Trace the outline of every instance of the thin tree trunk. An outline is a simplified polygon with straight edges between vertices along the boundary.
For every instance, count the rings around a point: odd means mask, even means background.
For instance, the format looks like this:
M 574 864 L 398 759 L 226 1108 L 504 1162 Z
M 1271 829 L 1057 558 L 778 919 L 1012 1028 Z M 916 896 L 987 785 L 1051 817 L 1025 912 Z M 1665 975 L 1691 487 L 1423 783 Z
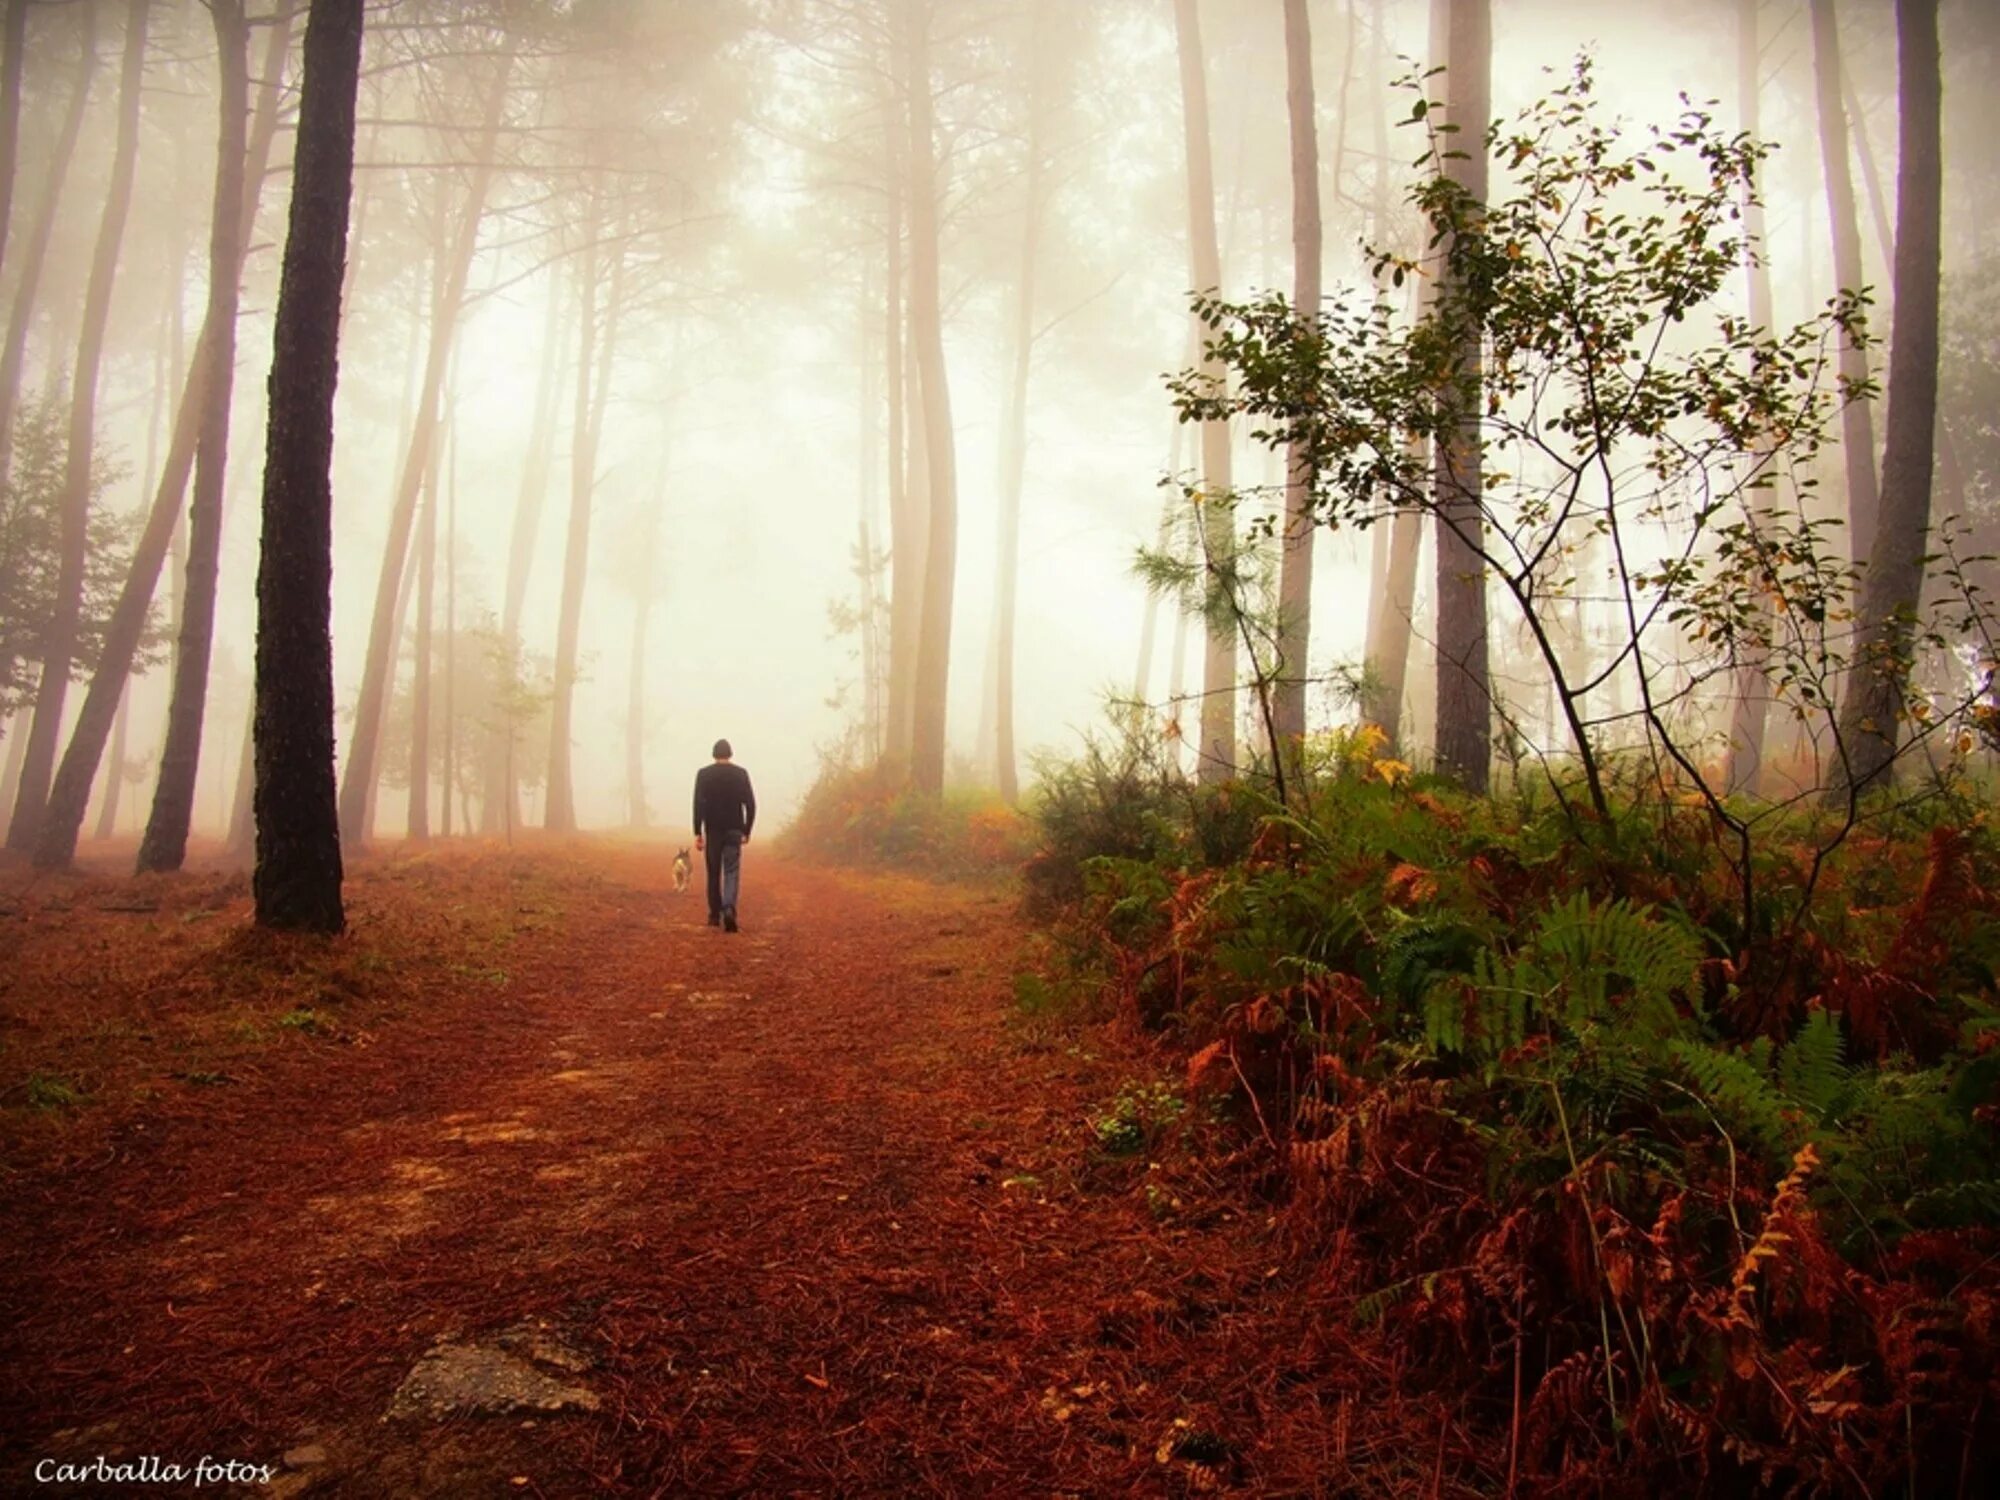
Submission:
M 127 677 L 114 721 L 109 758 L 104 773 L 101 803 L 93 837 L 101 843 L 115 834 L 117 814 L 128 754 L 131 683 Z
M 565 300 L 562 279 L 552 273 L 547 295 L 534 412 L 513 516 L 501 627 L 503 639 L 518 644 L 521 618 L 547 492 L 557 418 L 561 352 L 568 342 L 561 315 Z M 489 747 L 485 797 L 482 808 L 482 831 L 491 834 L 519 819 L 519 790 L 507 773 L 509 728 L 496 727 Z
M 1366 660 L 1371 664 L 1377 685 L 1364 708 L 1364 718 L 1382 730 L 1389 750 L 1400 749 L 1402 708 L 1407 688 L 1415 603 L 1415 592 L 1422 538 L 1422 516 L 1414 510 L 1403 510 L 1377 526 L 1378 533 L 1386 533 L 1385 561 L 1369 622 Z M 1410 441 L 1421 452 L 1423 439 L 1415 438 Z
M 1833 0 L 1809 0 L 1820 141 L 1827 196 L 1836 283 L 1842 290 L 1859 291 L 1865 284 L 1850 160 L 1849 129 L 1842 98 L 1842 71 L 1839 35 Z M 1872 410 L 1868 401 L 1853 398 L 1842 409 L 1842 445 L 1846 476 L 1850 555 L 1857 560 L 1871 557 L 1880 504 Z M 1839 373 L 1844 384 L 1859 385 L 1871 378 L 1867 350 L 1843 337 L 1839 354 Z
M 1941 88 L 1937 0 L 1897 0 L 1900 135 L 1894 292 L 1895 316 L 1891 341 L 1880 523 L 1862 585 L 1857 625 L 1859 643 L 1840 717 L 1842 768 L 1837 792 L 1859 792 L 1887 779 L 1893 768 L 1913 652 L 1914 620 L 1921 598 L 1930 516 L 1938 369 L 1941 238 Z
M 247 194 L 246 169 L 253 165 L 263 174 L 258 145 L 246 136 L 247 33 L 242 0 L 209 0 L 221 61 L 221 95 L 228 126 L 219 151 L 211 261 L 224 283 L 211 297 L 210 316 L 217 335 L 210 355 L 213 367 L 198 444 L 185 576 L 185 605 L 179 637 L 166 734 L 149 820 L 137 857 L 141 872 L 180 869 L 191 824 L 207 693 L 219 576 L 225 471 L 233 391 L 240 276 L 256 204 Z M 281 6 L 269 37 L 257 119 L 261 131 L 273 131 L 290 23 L 289 6 Z M 270 137 L 265 133 L 261 151 L 268 154 Z
M 269 83 L 260 92 L 257 117 L 246 138 L 241 110 L 225 108 L 220 116 L 217 169 L 211 219 L 208 303 L 192 363 L 182 385 L 181 321 L 177 298 L 172 312 L 172 385 L 181 391 L 179 408 L 152 504 L 105 635 L 100 657 L 54 784 L 37 858 L 61 865 L 72 855 L 92 781 L 144 631 L 165 556 L 181 529 L 182 503 L 205 433 L 211 456 L 224 453 L 241 271 L 277 124 L 280 89 Z M 175 568 L 175 705 L 187 703 L 180 685 L 185 653 L 181 649 L 189 618 L 185 563 Z M 202 552 L 211 567 L 200 673 L 205 694 L 207 639 L 212 633 L 213 566 L 220 534 L 205 532 Z M 196 507 L 212 502 L 219 522 L 222 461 L 216 456 L 204 481 L 217 487 L 212 498 L 198 485 Z M 280 68 L 288 32 L 275 25 L 266 66 Z M 199 745 L 199 717 L 191 727 L 182 720 L 180 744 L 171 753 L 192 755 L 190 744 Z M 154 802 L 165 779 L 170 746 L 163 746 Z M 191 815 L 194 773 L 188 772 L 185 801 Z M 168 740 L 174 739 L 175 709 L 169 704 Z M 209 430 L 220 421 L 221 436 Z
M 1183 110 L 1192 276 L 1195 292 L 1215 296 L 1222 285 L 1216 228 L 1207 90 L 1197 0 L 1174 0 Z M 1197 776 L 1204 783 L 1220 783 L 1235 775 L 1238 645 L 1234 623 L 1210 619 L 1207 624 Z M 1201 429 L 1202 477 L 1200 510 L 1208 568 L 1226 573 L 1234 570 L 1236 545 L 1229 426 L 1224 422 L 1205 422 Z M 1203 337 L 1200 370 L 1205 378 L 1220 382 L 1226 374 Z
M 887 169 L 885 347 L 891 570 L 886 756 L 906 772 L 911 761 L 916 647 L 922 598 L 922 497 L 913 478 L 923 461 L 922 429 L 908 420 L 916 400 L 916 383 L 908 373 L 903 256 L 903 204 L 907 189 L 901 166 L 904 152 L 892 121 L 885 158 Z
M 43 823 L 80 624 L 92 489 L 97 386 L 121 243 L 130 207 L 139 141 L 140 111 L 148 16 L 147 0 L 130 0 L 121 70 L 118 121 L 111 176 L 87 284 L 72 387 L 61 515 L 61 549 L 56 595 L 42 662 L 20 789 L 7 834 L 7 848 L 21 851 L 34 850 Z M 91 777 L 85 777 L 82 791 L 86 798 Z
M 1491 756 L 1491 711 L 1485 574 L 1477 553 L 1483 533 L 1481 423 L 1482 347 L 1477 331 L 1463 340 L 1453 373 L 1454 426 L 1444 440 L 1433 444 L 1433 482 L 1436 487 L 1437 695 L 1434 760 L 1438 770 L 1477 794 L 1487 791 Z M 1446 120 L 1459 128 L 1445 170 L 1474 200 L 1483 204 L 1487 193 L 1486 131 L 1490 114 L 1490 17 L 1488 0 L 1449 0 L 1446 85 Z M 1449 269 L 1442 279 L 1447 300 L 1459 293 Z
M 246 861 L 254 855 L 255 833 L 254 810 L 255 765 L 254 726 L 254 693 L 250 712 L 245 714 L 240 742 L 236 779 L 227 826 L 226 849 L 232 860 Z
M 1286 508 L 1279 593 L 1278 674 L 1274 686 L 1273 715 L 1279 753 L 1294 754 L 1306 731 L 1306 685 L 1309 672 L 1313 554 L 1315 535 L 1312 461 L 1304 442 L 1293 442 L 1287 452 Z M 1317 318 L 1321 298 L 1322 229 L 1319 190 L 1319 160 L 1310 32 L 1306 0 L 1284 0 L 1293 201 L 1294 312 L 1301 320 Z
M 341 896 L 342 866 L 335 798 L 331 607 L 331 466 L 342 282 L 352 181 L 355 109 L 363 27 L 363 0 L 311 0 L 305 39 L 292 200 L 276 315 L 262 504 L 255 687 L 257 861 L 253 881 L 257 921 L 266 926 L 336 933 L 345 925 Z
M 942 335 L 942 312 L 939 285 L 938 181 L 932 126 L 932 88 L 929 63 L 930 0 L 907 0 L 911 207 L 911 316 L 921 389 L 928 495 L 923 593 L 917 649 L 911 748 L 912 785 L 920 792 L 935 795 L 943 790 L 957 526 L 956 453 Z
M 485 103 L 485 115 L 468 194 L 430 336 L 424 380 L 379 574 L 360 692 L 357 700 L 349 757 L 338 795 L 343 839 L 358 847 L 366 838 L 369 808 L 377 780 L 380 731 L 394 669 L 396 596 L 414 524 L 414 512 L 433 441 L 445 368 L 456 331 L 494 168 L 495 151 L 511 74 L 512 54 L 503 55 Z
M 1002 415 L 993 661 L 994 750 L 1000 798 L 1010 806 L 1020 799 L 1015 737 L 1015 677 L 1020 530 L 1027 441 L 1027 407 L 1033 353 L 1036 274 L 1042 227 L 1045 170 L 1043 140 L 1047 102 L 1046 11 L 1039 3 L 1032 13 L 1031 76 L 1027 137 L 1026 197 L 1016 289 L 1011 378 Z
M 664 484 L 640 529 L 641 567 L 635 598 L 628 687 L 626 769 L 629 827 L 644 830 L 650 824 L 645 785 L 646 669 L 646 647 L 652 603 L 660 517 L 664 502 Z
M 25 37 L 29 0 L 6 0 L 4 19 L 0 19 L 0 265 L 5 265 L 5 252 L 11 225 L 11 209 L 18 165 L 19 121 L 24 69 Z
M 883 753 L 884 683 L 881 676 L 881 643 L 878 637 L 880 580 L 878 575 L 874 528 L 880 475 L 877 446 L 878 374 L 871 331 L 874 309 L 872 279 L 864 272 L 862 277 L 858 348 L 860 353 L 858 379 L 859 457 L 857 539 L 860 590 L 863 717 L 863 763 L 872 766 Z
M 1737 667 L 1726 783 L 1732 793 L 1755 792 L 1762 763 L 1771 692 L 1762 652 Z M 1774 321 L 1773 293 L 1767 260 L 1765 214 L 1756 182 L 1746 182 L 1743 193 L 1744 257 L 1751 331 L 1756 338 L 1766 336 Z M 1760 0 L 1738 0 L 1738 101 L 1740 130 L 1754 139 L 1760 136 L 1760 50 L 1758 20 Z M 1753 463 L 1767 463 L 1770 445 L 1760 442 L 1753 453 Z
M 417 545 L 416 617 L 412 675 L 406 835 L 412 842 L 430 839 L 429 813 L 432 632 L 439 495 L 439 450 L 442 444 L 434 441 L 421 495 L 421 525 Z
M 582 599 L 588 572 L 591 520 L 598 446 L 608 394 L 617 327 L 622 310 L 625 258 L 622 246 L 617 249 L 604 313 L 605 327 L 599 339 L 597 286 L 597 238 L 602 222 L 593 215 L 580 274 L 583 280 L 571 482 L 571 506 L 566 543 L 551 705 L 551 736 L 542 826 L 552 832 L 573 832 L 577 828 L 572 769 L 573 708 L 579 656 Z
M 47 253 L 56 223 L 61 194 L 87 112 L 91 86 L 98 61 L 95 36 L 96 6 L 83 7 L 78 65 L 70 99 L 47 164 L 47 174 L 26 245 L 22 251 L 4 349 L 0 349 L 0 483 L 4 483 L 11 470 L 12 438 L 28 341 Z
M 448 459 L 446 478 L 446 526 L 444 552 L 445 592 L 442 732 L 443 736 L 442 831 L 446 839 L 453 837 L 452 791 L 457 778 L 456 680 L 456 554 L 459 440 L 460 436 L 454 384 L 454 398 L 447 429 Z

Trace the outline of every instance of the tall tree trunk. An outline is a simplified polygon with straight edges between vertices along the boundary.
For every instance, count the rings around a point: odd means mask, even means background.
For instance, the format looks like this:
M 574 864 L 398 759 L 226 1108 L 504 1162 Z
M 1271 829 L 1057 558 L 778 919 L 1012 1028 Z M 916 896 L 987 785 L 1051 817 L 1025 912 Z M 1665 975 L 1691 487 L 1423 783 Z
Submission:
M 910 123 L 911 315 L 921 393 L 928 496 L 922 606 L 917 646 L 911 745 L 912 785 L 920 792 L 935 795 L 943 790 L 957 526 L 956 454 L 942 336 L 938 218 L 939 187 L 933 135 L 929 46 L 930 0 L 905 0 Z
M 649 811 L 646 793 L 646 647 L 652 604 L 660 522 L 665 500 L 664 483 L 640 528 L 637 544 L 641 549 L 639 585 L 635 592 L 627 709 L 626 770 L 628 802 L 628 825 L 635 830 L 649 827 Z
M 446 476 L 446 525 L 444 551 L 445 589 L 442 730 L 443 735 L 442 832 L 447 840 L 453 835 L 452 791 L 457 779 L 456 671 L 456 557 L 459 431 L 455 394 L 448 427 L 449 457 Z
M 180 841 L 184 841 L 193 801 L 194 767 L 212 621 L 223 471 L 241 273 L 277 126 L 281 90 L 270 80 L 260 90 L 257 116 L 246 136 L 241 107 L 245 89 L 221 88 L 225 101 L 233 94 L 239 107 L 224 106 L 219 118 L 217 169 L 211 216 L 208 301 L 193 360 L 182 384 L 181 321 L 176 303 L 172 319 L 172 384 L 182 395 L 154 497 L 105 635 L 98 663 L 55 779 L 36 859 L 60 865 L 72 857 L 89 790 L 148 617 L 162 564 L 181 523 L 182 503 L 201 446 L 207 443 L 208 465 L 193 508 L 212 512 L 214 524 L 188 559 L 205 561 L 208 576 L 202 597 L 199 688 L 181 683 L 197 666 L 183 649 L 194 626 L 187 588 L 188 564 L 176 568 L 174 699 L 154 794 L 157 809 L 170 757 L 187 757 Z M 272 79 L 282 67 L 291 7 L 287 4 L 274 26 L 265 66 Z
M 1941 238 L 1941 82 L 1937 0 L 1897 0 L 1900 141 L 1895 245 L 1894 318 L 1890 352 L 1880 523 L 1862 585 L 1857 625 L 1859 645 L 1839 717 L 1844 763 L 1837 790 L 1858 792 L 1887 779 L 1894 763 L 1913 653 L 1914 619 L 1921 597 L 1930 516 L 1938 369 Z
M 918 399 L 917 382 L 907 367 L 910 333 L 906 316 L 903 207 L 908 188 L 902 168 L 905 151 L 898 134 L 899 120 L 893 116 L 885 159 L 887 166 L 886 290 L 885 349 L 890 529 L 891 533 L 890 628 L 886 746 L 887 759 L 907 773 L 911 761 L 914 712 L 916 643 L 920 627 L 923 569 L 923 493 L 917 479 L 925 459 L 921 425 L 910 420 Z
M 96 6 L 88 5 L 82 9 L 79 63 L 66 111 L 47 163 L 47 173 L 26 243 L 19 257 L 20 266 L 4 348 L 0 350 L 0 483 L 11 473 L 12 435 L 28 341 L 47 253 L 56 223 L 61 194 L 87 112 L 91 86 L 98 62 L 95 37 Z
M 873 766 L 883 753 L 884 682 L 882 678 L 882 645 L 879 638 L 880 581 L 874 532 L 880 477 L 877 446 L 879 391 L 872 325 L 874 306 L 871 278 L 865 271 L 861 279 L 861 304 L 857 343 L 860 357 L 857 385 L 859 429 L 857 449 L 859 455 L 857 539 L 860 590 L 863 711 L 863 763 Z
M 503 639 L 518 646 L 521 618 L 547 492 L 558 412 L 558 390 L 567 335 L 562 319 L 565 296 L 561 276 L 551 273 L 547 295 L 533 418 L 510 533 L 508 569 L 501 621 Z M 482 832 L 490 834 L 510 828 L 519 818 L 519 790 L 508 773 L 510 726 L 495 726 L 487 752 L 486 789 L 482 805 Z
M 0 265 L 5 265 L 5 252 L 11 224 L 11 210 L 18 163 L 19 121 L 24 69 L 25 37 L 29 0 L 5 0 L 4 19 L 0 19 Z
M 1865 285 L 1850 159 L 1849 129 L 1843 103 L 1841 52 L 1834 0 L 1809 0 L 1819 131 L 1831 231 L 1835 278 L 1840 289 L 1858 291 Z M 1842 410 L 1842 445 L 1846 476 L 1850 555 L 1858 561 L 1871 557 L 1880 504 L 1872 411 L 1866 399 L 1849 400 Z M 1839 373 L 1844 384 L 1863 384 L 1871 377 L 1867 350 L 1843 337 L 1839 355 Z
M 254 810 L 255 765 L 254 726 L 254 693 L 250 711 L 245 714 L 240 742 L 236 779 L 228 821 L 225 848 L 232 861 L 246 862 L 254 855 L 255 833 Z
M 247 134 L 247 33 L 242 0 L 209 0 L 219 50 L 223 109 L 233 119 L 219 150 L 210 264 L 224 281 L 211 295 L 210 318 L 217 334 L 210 354 L 214 364 L 198 443 L 185 572 L 185 595 L 165 739 L 151 810 L 136 862 L 142 872 L 180 869 L 191 824 L 205 711 L 219 577 L 224 485 L 233 390 L 241 267 L 254 218 L 254 201 L 246 201 L 246 164 L 263 164 Z M 260 129 L 273 130 L 290 22 L 289 5 L 281 5 L 271 28 L 257 117 Z
M 148 0 L 130 0 L 121 70 L 118 125 L 111 175 L 87 284 L 72 387 L 61 515 L 61 547 L 57 589 L 42 662 L 21 784 L 6 839 L 7 848 L 24 852 L 34 849 L 43 821 L 80 624 L 92 489 L 97 385 L 120 247 L 129 211 L 139 142 L 140 109 L 148 16 Z M 82 792 L 87 796 L 90 777 L 86 776 Z
M 1491 711 L 1485 574 L 1477 552 L 1483 537 L 1481 427 L 1482 346 L 1478 332 L 1472 332 L 1459 348 L 1452 381 L 1453 428 L 1434 448 L 1437 573 L 1437 699 L 1434 758 L 1437 769 L 1471 791 L 1484 794 L 1490 777 Z M 1445 171 L 1476 201 L 1483 204 L 1487 193 L 1486 132 L 1490 115 L 1490 16 L 1488 0 L 1449 0 L 1446 85 L 1446 121 L 1458 128 Z M 1447 300 L 1460 294 L 1456 278 L 1447 270 L 1442 279 Z
M 354 125 L 363 27 L 363 0 L 311 0 L 304 45 L 293 191 L 277 308 L 268 407 L 268 434 L 262 503 L 255 684 L 256 864 L 253 883 L 257 920 L 261 925 L 336 933 L 344 926 L 341 853 L 335 799 L 335 751 L 331 635 L 331 465 L 342 284 L 353 170 Z
M 1279 598 L 1278 675 L 1274 688 L 1273 718 L 1282 753 L 1291 754 L 1306 732 L 1306 686 L 1309 670 L 1313 552 L 1316 529 L 1312 503 L 1314 476 L 1306 444 L 1294 442 L 1287 451 L 1286 511 L 1282 545 Z M 1317 317 L 1321 298 L 1322 229 L 1319 190 L 1319 161 L 1310 33 L 1306 0 L 1284 0 L 1293 201 L 1294 311 L 1301 320 Z
M 573 832 L 577 829 L 572 770 L 572 719 L 579 658 L 582 598 L 587 577 L 592 507 L 598 447 L 607 400 L 618 321 L 622 310 L 625 258 L 622 246 L 616 249 L 600 340 L 597 289 L 597 240 L 602 221 L 593 213 L 581 269 L 582 292 L 571 483 L 571 506 L 566 543 L 551 705 L 551 732 L 543 826 L 552 832 Z
M 1026 194 L 1012 333 L 1011 377 L 1002 414 L 993 659 L 994 751 L 1000 797 L 1011 806 L 1019 800 L 1014 706 L 1020 530 L 1027 441 L 1027 407 L 1033 353 L 1036 277 L 1044 210 L 1044 118 L 1047 107 L 1046 8 L 1038 3 L 1032 12 L 1031 75 L 1026 148 Z
M 109 758 L 105 768 L 100 809 L 94 833 L 95 841 L 106 841 L 114 835 L 121 790 L 123 785 L 128 754 L 131 683 L 127 677 L 114 721 Z
M 1764 655 L 1760 652 L 1737 667 L 1726 783 L 1732 793 L 1754 792 L 1762 763 L 1771 692 Z M 1757 183 L 1746 182 L 1743 189 L 1744 261 L 1751 332 L 1759 338 L 1766 335 L 1774 323 L 1774 304 L 1765 240 L 1765 214 Z M 1738 41 L 1737 76 L 1740 131 L 1755 139 L 1761 135 L 1760 108 L 1761 54 L 1758 23 L 1760 0 L 1738 0 Z M 1753 455 L 1753 463 L 1767 464 L 1770 446 L 1760 441 Z
M 1377 684 L 1363 706 L 1363 717 L 1382 730 L 1391 751 L 1400 748 L 1402 707 L 1408 685 L 1417 574 L 1422 540 L 1422 517 L 1417 511 L 1402 510 L 1377 526 L 1378 535 L 1386 534 L 1386 545 L 1368 625 L 1366 655 Z M 1409 440 L 1420 456 L 1425 442 L 1419 437 Z
M 456 331 L 493 173 L 495 152 L 511 75 L 512 54 L 501 57 L 488 95 L 470 186 L 431 330 L 423 382 L 381 566 L 347 764 L 338 792 L 342 838 L 357 848 L 366 838 L 369 809 L 377 781 L 380 732 L 395 663 L 397 594 L 413 527 L 415 507 L 432 446 L 445 368 Z
M 1220 255 L 1216 229 L 1207 90 L 1197 0 L 1175 0 L 1176 32 L 1182 95 L 1193 288 L 1198 294 L 1218 294 L 1221 286 Z M 1229 780 L 1235 773 L 1238 648 L 1234 624 L 1211 619 L 1207 624 L 1197 776 L 1205 784 Z M 1206 422 L 1201 427 L 1202 479 L 1200 508 L 1205 552 L 1210 569 L 1234 570 L 1236 549 L 1230 434 L 1227 422 Z M 1207 379 L 1224 380 L 1224 367 L 1209 351 L 1204 337 L 1199 369 Z
M 421 497 L 421 525 L 417 543 L 417 580 L 411 703 L 406 836 L 413 841 L 426 841 L 430 838 L 429 811 L 431 704 L 432 692 L 432 631 L 439 494 L 439 442 L 433 442 Z

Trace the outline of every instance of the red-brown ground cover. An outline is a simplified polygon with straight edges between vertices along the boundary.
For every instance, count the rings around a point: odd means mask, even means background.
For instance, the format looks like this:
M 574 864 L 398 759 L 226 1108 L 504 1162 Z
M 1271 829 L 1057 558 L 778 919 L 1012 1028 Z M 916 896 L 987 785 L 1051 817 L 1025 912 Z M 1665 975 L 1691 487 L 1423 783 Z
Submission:
M 1225 1158 L 1183 1139 L 1128 1158 L 1103 1154 L 1088 1121 L 1123 1084 L 1167 1071 L 1144 1043 L 1098 1029 L 1041 1032 L 1013 1015 L 1011 980 L 1024 935 L 1004 894 L 807 869 L 750 852 L 742 935 L 707 929 L 699 896 L 671 894 L 667 850 L 592 842 L 376 857 L 350 872 L 351 934 L 327 945 L 252 931 L 241 876 L 0 878 L 0 1490 L 22 1492 L 39 1457 L 217 1456 L 265 1463 L 310 1442 L 326 1461 L 281 1476 L 281 1492 L 321 1494 L 1021 1494 L 1459 1492 L 1465 1445 L 1450 1413 L 1415 1410 L 1314 1311 L 1315 1289 Z M 587 1352 L 597 1412 L 384 1421 L 399 1382 L 440 1339 L 484 1337 L 526 1321 Z

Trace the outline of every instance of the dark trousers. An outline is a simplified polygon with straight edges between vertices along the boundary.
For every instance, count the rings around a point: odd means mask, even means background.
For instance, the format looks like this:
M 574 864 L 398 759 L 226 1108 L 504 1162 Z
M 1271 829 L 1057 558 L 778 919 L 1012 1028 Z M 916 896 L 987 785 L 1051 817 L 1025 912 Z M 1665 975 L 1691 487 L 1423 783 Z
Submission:
M 705 848 L 708 906 L 711 918 L 735 909 L 739 888 L 741 848 L 743 836 L 740 832 L 732 831 L 708 837 Z

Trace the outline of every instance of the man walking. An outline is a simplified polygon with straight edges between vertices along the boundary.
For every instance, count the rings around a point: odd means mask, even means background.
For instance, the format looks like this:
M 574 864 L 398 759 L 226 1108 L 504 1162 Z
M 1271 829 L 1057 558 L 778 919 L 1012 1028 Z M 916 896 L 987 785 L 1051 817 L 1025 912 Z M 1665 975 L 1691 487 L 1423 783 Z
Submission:
M 757 809 L 749 773 L 733 763 L 731 746 L 726 739 L 718 739 L 713 748 L 714 762 L 698 771 L 694 784 L 693 823 L 697 849 L 706 853 L 709 926 L 721 925 L 727 932 L 736 932 L 741 849 L 749 840 Z

